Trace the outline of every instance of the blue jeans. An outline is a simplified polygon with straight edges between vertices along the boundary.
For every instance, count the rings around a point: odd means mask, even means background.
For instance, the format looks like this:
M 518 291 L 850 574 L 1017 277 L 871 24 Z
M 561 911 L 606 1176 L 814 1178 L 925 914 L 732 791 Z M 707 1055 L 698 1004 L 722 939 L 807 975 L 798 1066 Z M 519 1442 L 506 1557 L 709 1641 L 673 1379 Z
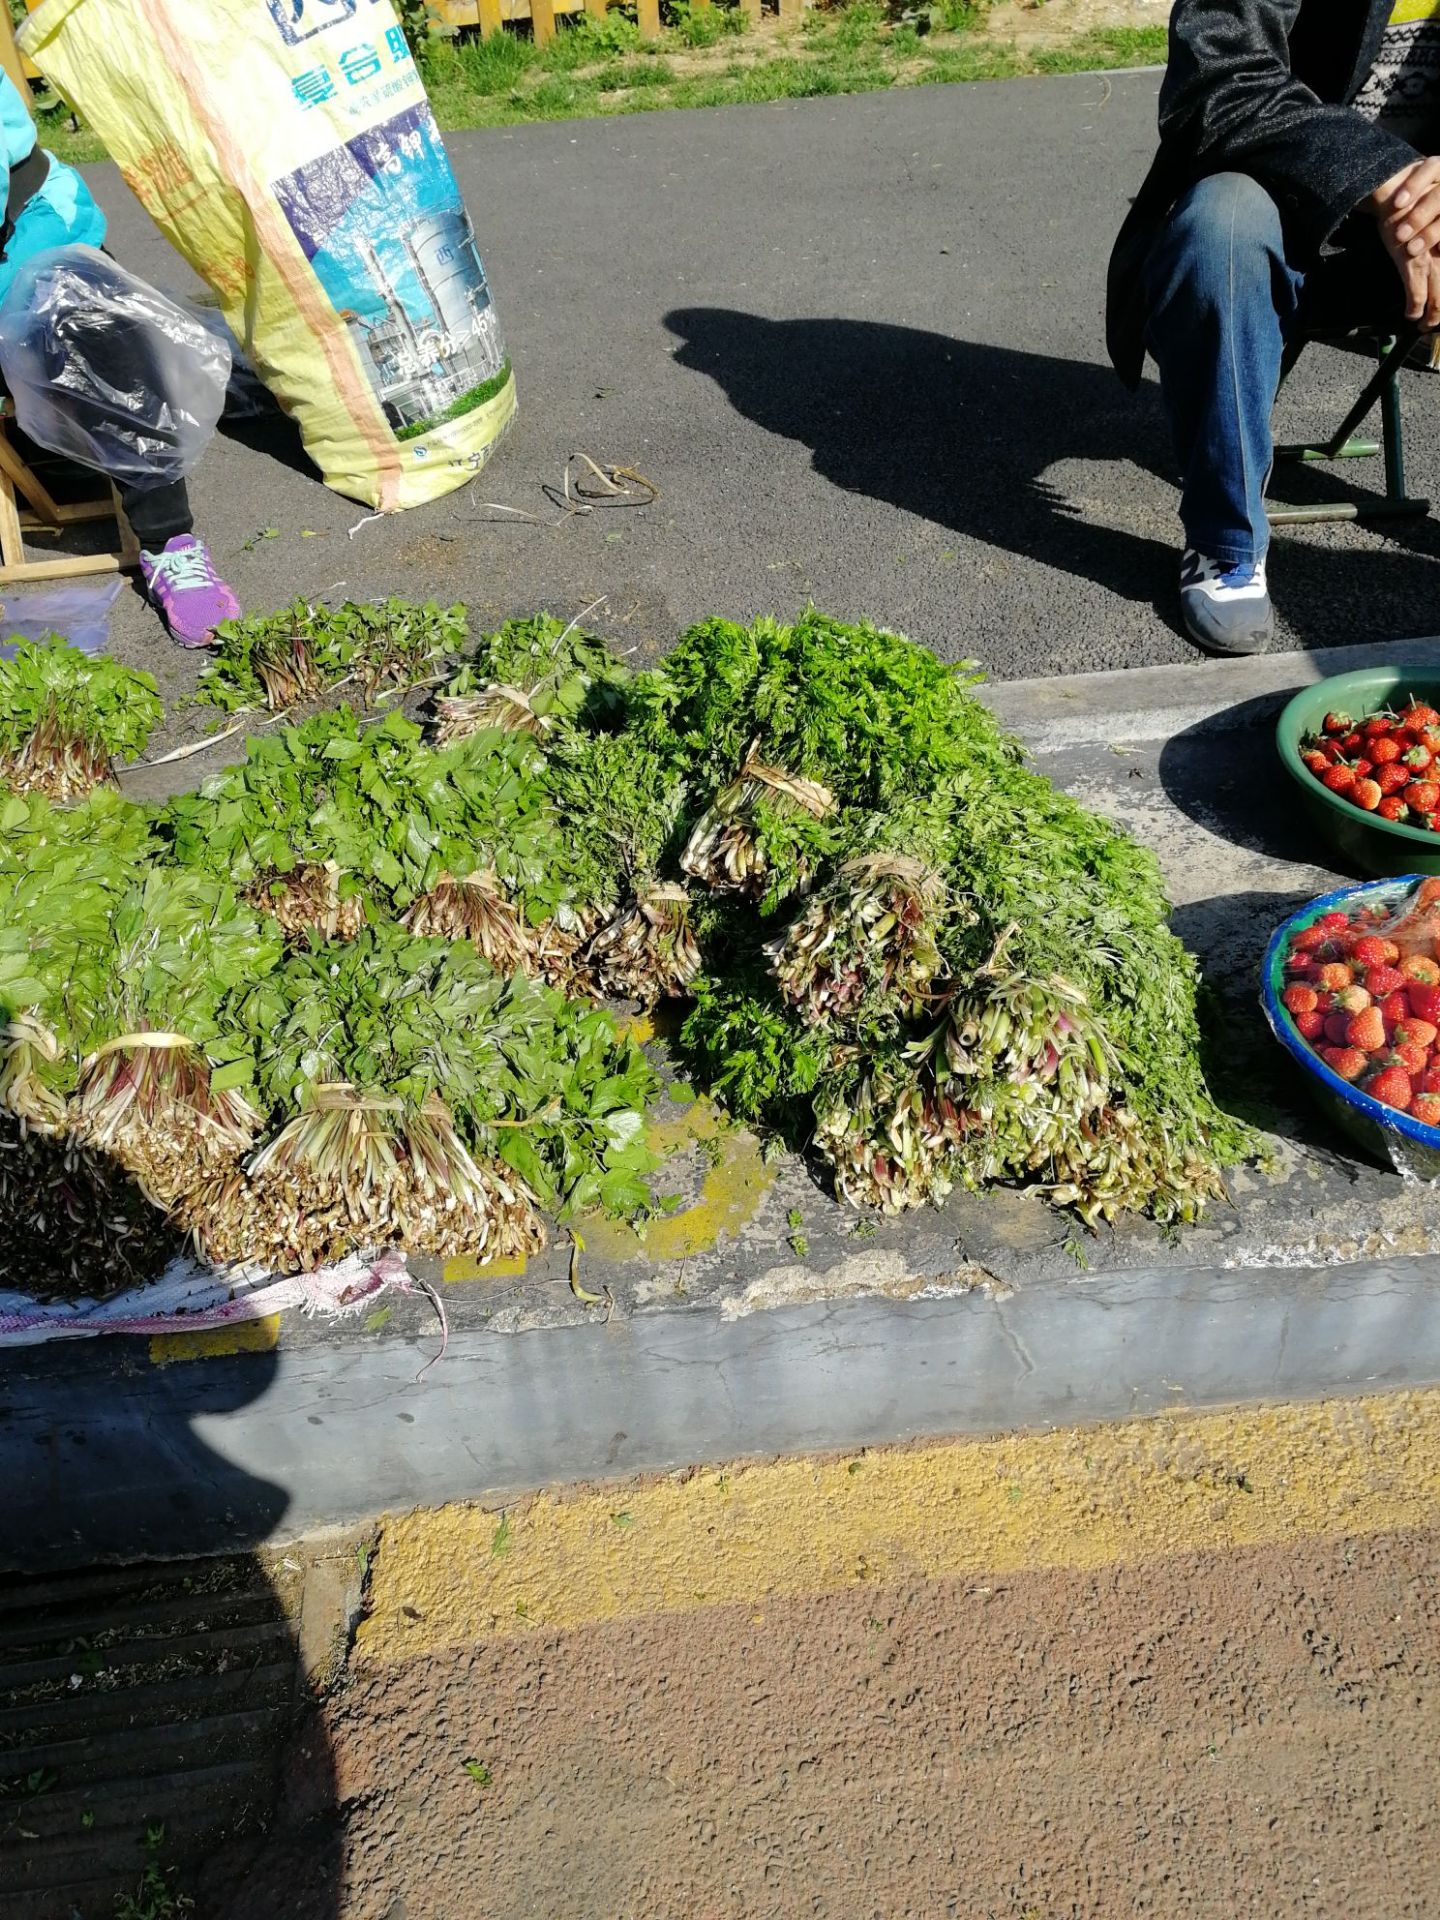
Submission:
M 1177 202 L 1146 263 L 1147 344 L 1156 362 L 1182 477 L 1180 514 L 1187 544 L 1232 567 L 1263 559 L 1270 533 L 1263 499 L 1273 459 L 1271 420 L 1286 341 L 1295 329 L 1341 331 L 1352 325 L 1397 320 L 1403 309 L 1399 276 L 1383 252 L 1372 223 L 1359 216 L 1340 232 L 1338 246 L 1307 275 L 1288 258 L 1279 210 L 1268 192 L 1248 174 L 1223 173 L 1201 180 Z

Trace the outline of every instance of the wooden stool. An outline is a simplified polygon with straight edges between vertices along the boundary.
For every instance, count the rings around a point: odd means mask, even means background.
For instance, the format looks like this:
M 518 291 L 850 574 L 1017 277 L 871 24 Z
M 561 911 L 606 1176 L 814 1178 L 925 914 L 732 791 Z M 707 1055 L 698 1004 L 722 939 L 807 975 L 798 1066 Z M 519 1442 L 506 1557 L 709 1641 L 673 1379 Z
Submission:
M 9 429 L 14 418 L 13 402 L 7 397 L 0 401 L 0 563 L 0 583 L 76 577 L 135 568 L 141 552 L 112 485 L 107 498 L 73 503 L 58 503 L 12 444 Z M 24 534 L 58 535 L 69 526 L 114 519 L 120 538 L 120 551 L 32 561 L 26 557 Z M 29 511 L 22 511 L 16 496 L 22 497 Z

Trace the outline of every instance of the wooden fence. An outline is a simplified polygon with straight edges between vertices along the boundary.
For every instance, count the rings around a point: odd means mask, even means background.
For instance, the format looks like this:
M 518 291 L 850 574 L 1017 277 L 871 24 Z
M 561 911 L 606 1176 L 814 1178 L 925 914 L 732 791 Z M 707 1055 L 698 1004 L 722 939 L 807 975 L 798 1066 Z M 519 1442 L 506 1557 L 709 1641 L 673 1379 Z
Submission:
M 557 17 L 585 12 L 602 19 L 615 0 L 427 0 L 429 10 L 439 25 L 452 28 L 478 27 L 483 37 L 502 31 L 508 22 L 531 21 L 535 43 L 543 45 L 554 37 Z M 636 0 L 639 29 L 646 38 L 659 38 L 662 32 L 659 0 Z M 804 0 L 778 0 L 780 18 L 800 20 Z M 740 0 L 741 10 L 755 20 L 761 16 L 763 0 Z M 710 0 L 690 0 L 697 9 L 710 5 Z

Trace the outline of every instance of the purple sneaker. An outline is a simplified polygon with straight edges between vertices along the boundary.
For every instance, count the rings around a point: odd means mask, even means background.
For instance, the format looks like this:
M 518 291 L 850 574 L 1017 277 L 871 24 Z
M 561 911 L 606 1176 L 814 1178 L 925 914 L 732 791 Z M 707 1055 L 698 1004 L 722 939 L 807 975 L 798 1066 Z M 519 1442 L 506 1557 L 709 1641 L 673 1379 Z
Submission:
M 233 591 L 218 577 L 206 545 L 191 533 L 170 538 L 161 554 L 141 553 L 139 562 L 149 598 L 174 639 L 187 649 L 212 645 L 216 626 L 222 621 L 240 617 L 241 609 Z

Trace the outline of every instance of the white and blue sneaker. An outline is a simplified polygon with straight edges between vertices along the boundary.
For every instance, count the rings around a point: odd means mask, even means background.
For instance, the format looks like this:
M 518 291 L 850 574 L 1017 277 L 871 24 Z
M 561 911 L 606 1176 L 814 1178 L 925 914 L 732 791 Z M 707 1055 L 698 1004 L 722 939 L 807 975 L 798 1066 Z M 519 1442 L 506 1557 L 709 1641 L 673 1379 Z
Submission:
M 1247 655 L 1266 652 L 1273 637 L 1273 614 L 1267 586 L 1265 560 L 1233 566 L 1190 548 L 1183 553 L 1180 580 L 1181 609 L 1187 632 L 1199 647 L 1212 654 Z

